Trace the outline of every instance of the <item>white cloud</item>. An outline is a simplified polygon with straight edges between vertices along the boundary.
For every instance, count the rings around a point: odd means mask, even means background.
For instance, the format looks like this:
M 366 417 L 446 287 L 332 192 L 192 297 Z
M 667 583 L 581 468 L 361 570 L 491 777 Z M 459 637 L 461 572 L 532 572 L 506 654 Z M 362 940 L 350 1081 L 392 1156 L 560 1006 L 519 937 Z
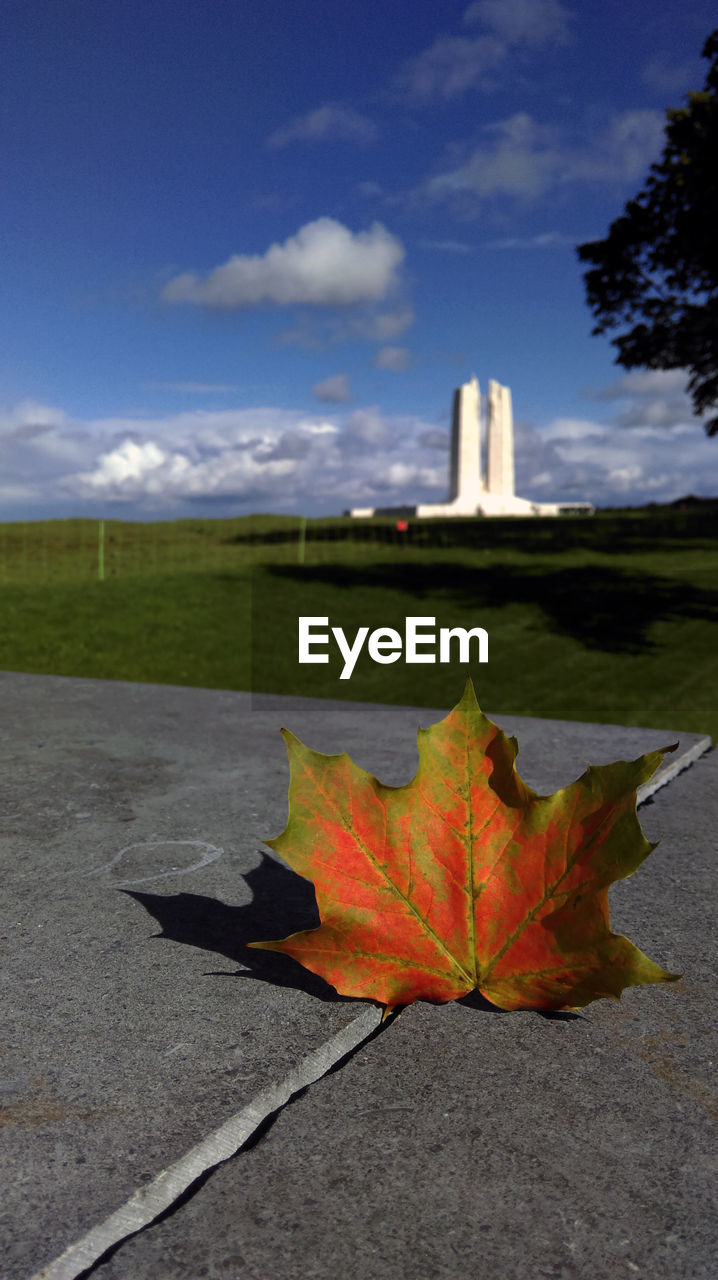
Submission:
M 506 47 L 501 41 L 487 37 L 471 39 L 443 35 L 405 67 L 398 77 L 399 83 L 412 99 L 428 101 L 438 98 L 449 99 L 457 97 L 470 88 L 494 89 L 495 83 L 492 73 L 498 69 L 506 57 Z
M 118 505 L 126 518 L 173 517 L 199 510 L 240 514 L 258 510 L 340 512 L 345 506 L 405 501 L 399 478 L 406 477 L 410 500 L 434 500 L 446 487 L 446 460 L 421 442 L 433 424 L 409 415 L 386 415 L 376 408 L 363 408 L 350 413 L 339 409 L 330 417 L 271 407 L 217 411 L 197 410 L 159 417 L 119 417 L 80 422 L 46 406 L 44 416 L 56 423 L 40 435 L 23 433 L 37 415 L 36 407 L 27 402 L 6 414 L 2 424 L 13 428 L 0 433 L 0 492 L 8 518 L 16 517 L 105 513 Z
M 190 460 L 181 453 L 170 453 L 152 441 L 139 444 L 132 440 L 126 440 L 121 445 L 100 457 L 97 467 L 91 472 L 77 474 L 73 482 L 79 491 L 100 492 L 104 494 L 139 490 L 149 495 L 160 495 L 175 484 L 180 483 L 190 470 Z
M 397 337 L 413 324 L 415 318 L 412 308 L 407 304 L 403 303 L 386 312 L 377 313 L 373 315 L 354 318 L 348 322 L 348 328 L 355 334 L 370 340 L 382 341 Z
M 472 246 L 464 242 L 449 239 L 447 240 L 423 240 L 419 242 L 419 246 L 424 249 L 460 254 L 468 254 L 472 252 Z
M 345 421 L 341 445 L 343 451 L 352 453 L 363 452 L 373 452 L 391 445 L 391 436 L 392 426 L 388 419 L 383 416 L 376 407 L 356 409 Z
M 302 424 L 305 431 L 310 434 L 315 435 L 337 434 L 340 430 L 336 425 L 325 422 L 306 422 Z
M 576 239 L 557 232 L 545 232 L 527 237 L 512 237 L 486 242 L 484 247 L 496 249 L 509 250 L 537 249 L 572 246 L 577 243 Z
M 557 0 L 479 0 L 467 8 L 464 14 L 465 23 L 482 25 L 483 33 L 474 38 L 442 34 L 425 50 L 407 63 L 398 76 L 398 85 L 414 100 L 452 99 L 472 88 L 488 91 L 497 88 L 506 72 L 504 65 L 512 51 L 537 49 L 548 44 L 559 45 L 567 42 L 571 13 Z
M 29 398 L 26 398 L 0 414 L 0 437 L 20 434 L 26 438 L 33 434 L 41 434 L 49 431 L 54 427 L 62 427 L 67 421 L 67 415 L 62 411 Z
M 591 398 L 603 400 L 616 400 L 632 395 L 664 395 L 684 391 L 688 378 L 688 371 L 681 369 L 670 370 L 634 370 L 623 375 L 615 382 L 590 394 Z
M 490 141 L 475 148 L 463 162 L 428 179 L 421 190 L 430 198 L 440 200 L 469 196 L 476 202 L 498 196 L 535 200 L 552 190 L 577 184 L 623 183 L 643 176 L 650 162 L 657 157 L 663 133 L 663 117 L 656 111 L 629 111 L 613 116 L 604 129 L 581 145 L 564 140 L 558 130 L 538 123 L 528 113 L 520 112 L 506 119 L 484 127 L 484 132 L 492 136 Z
M 303 314 L 292 328 L 282 334 L 278 341 L 285 345 L 294 345 L 316 351 L 322 351 L 335 344 L 358 338 L 370 342 L 385 342 L 397 337 L 413 324 L 415 318 L 412 309 L 407 303 L 399 302 L 387 311 L 375 308 L 356 308 L 351 314 L 322 316 Z
M 372 142 L 377 135 L 377 128 L 373 121 L 352 108 L 336 103 L 329 103 L 294 119 L 274 132 L 268 139 L 268 145 L 273 148 L 280 148 L 294 141 L 316 142 L 321 141 L 344 140 L 366 144 Z
M 641 74 L 641 80 L 648 86 L 661 94 L 670 94 L 674 95 L 688 92 L 693 81 L 697 79 L 696 68 L 695 64 L 686 63 L 670 65 L 655 57 L 646 65 Z
M 406 370 L 411 363 L 411 352 L 405 347 L 387 346 L 380 349 L 375 356 L 374 363 L 377 368 L 399 372 Z
M 341 403 L 350 400 L 350 392 L 348 379 L 346 375 L 341 373 L 329 377 L 313 386 L 312 393 L 318 400 L 329 403 Z
M 54 475 L 81 466 L 87 456 L 86 446 L 87 432 L 73 421 L 63 411 L 28 398 L 0 413 L 0 484 L 8 502 L 14 502 L 13 493 L 29 495 L 41 491 Z
M 641 504 L 648 502 L 667 502 L 690 493 L 712 496 L 717 488 L 710 478 L 716 474 L 715 442 L 708 439 L 699 424 L 695 423 L 678 434 L 648 427 L 629 432 L 617 425 L 588 421 L 557 419 L 538 430 L 523 424 L 517 432 L 516 467 L 518 492 L 524 496 L 555 500 L 589 500 L 599 506 Z
M 626 373 L 609 386 L 585 392 L 590 399 L 614 406 L 609 421 L 558 417 L 539 430 L 522 426 L 522 448 L 517 449 L 517 479 L 527 486 L 527 496 L 532 496 L 531 486 L 542 489 L 548 498 L 553 487 L 556 496 L 587 497 L 599 506 L 669 501 L 690 493 L 715 496 L 718 455 L 715 442 L 706 436 L 699 421 L 691 413 L 690 401 L 683 390 L 687 374 L 680 370 L 660 371 L 638 370 Z
M 583 152 L 576 150 L 568 157 L 566 181 L 585 180 L 589 182 L 632 182 L 644 178 L 649 164 L 658 158 L 664 138 L 665 116 L 659 111 L 643 109 L 626 111 L 612 117 L 605 131 Z
M 235 392 L 239 389 L 237 384 L 215 383 L 207 383 L 188 381 L 163 381 L 144 384 L 149 388 L 159 390 L 167 390 L 187 394 L 221 394 Z
M 204 276 L 189 271 L 178 275 L 165 286 L 162 297 L 170 303 L 189 302 L 220 310 L 227 310 L 270 303 L 282 306 L 301 304 L 334 307 L 381 301 L 399 285 L 397 270 L 406 254 L 401 242 L 380 223 L 374 222 L 370 230 L 354 233 L 331 217 L 321 217 L 307 224 L 282 244 L 274 243 L 261 255 L 236 255 Z
M 465 23 L 482 22 L 497 36 L 510 45 L 522 43 L 529 45 L 539 46 L 549 42 L 561 44 L 567 43 L 572 15 L 558 0 L 475 0 L 464 13 Z
M 435 428 L 430 428 L 419 437 L 420 443 L 429 449 L 435 449 L 447 453 L 450 448 L 450 436 L 448 431 Z
M 629 372 L 607 387 L 588 393 L 590 399 L 618 402 L 614 420 L 619 426 L 637 429 L 644 427 L 658 427 L 674 431 L 695 422 L 691 400 L 686 390 L 689 374 L 686 369 L 668 370 L 637 370 Z
M 382 196 L 384 189 L 377 181 L 369 179 L 359 182 L 356 187 L 357 192 L 363 196 L 369 198 Z
M 477 147 L 464 163 L 431 179 L 426 186 L 429 197 L 440 198 L 466 192 L 483 199 L 497 194 L 524 197 L 538 197 L 551 185 L 561 167 L 561 152 L 553 142 L 553 130 L 543 128 L 523 112 L 485 128 L 496 137 L 490 145 Z
M 543 440 L 564 441 L 584 440 L 588 438 L 605 436 L 608 430 L 606 426 L 589 420 L 565 418 L 560 417 L 555 419 L 546 427 L 541 429 L 541 436 Z
M 131 416 L 79 421 L 61 410 L 27 400 L 0 417 L 0 491 L 7 519 L 108 513 L 119 508 L 125 518 L 174 517 L 200 511 L 217 514 L 244 514 L 253 511 L 336 513 L 351 505 L 391 505 L 444 499 L 448 490 L 448 431 L 441 423 L 410 415 L 385 414 L 378 406 L 362 406 L 352 411 L 326 406 L 317 414 L 277 408 L 198 410 L 152 417 Z M 672 500 L 689 492 L 708 494 L 715 490 L 717 444 L 706 437 L 699 423 L 679 414 L 671 431 L 647 421 L 627 431 L 620 422 L 631 402 L 651 404 L 657 397 L 639 375 L 628 374 L 630 394 L 607 402 L 615 416 L 610 422 L 558 416 L 540 429 L 516 420 L 517 493 L 543 499 L 588 499 L 601 504 Z M 669 404 L 676 390 L 666 387 L 662 398 Z

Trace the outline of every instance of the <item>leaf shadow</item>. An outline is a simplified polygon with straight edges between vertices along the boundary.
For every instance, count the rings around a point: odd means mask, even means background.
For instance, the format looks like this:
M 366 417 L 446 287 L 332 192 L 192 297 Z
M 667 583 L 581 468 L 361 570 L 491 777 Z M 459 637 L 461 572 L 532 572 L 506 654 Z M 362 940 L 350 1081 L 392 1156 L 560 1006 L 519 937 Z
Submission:
M 513 1011 L 503 1009 L 495 1005 L 481 994 L 480 990 L 475 990 L 456 1001 L 463 1006 L 483 1012 L 507 1014 Z M 527 1009 L 521 1011 L 536 1014 L 547 1020 L 561 1021 L 588 1020 L 582 1015 L 570 1010 L 549 1010 Z
M 546 1020 L 551 1021 L 559 1021 L 564 1022 L 577 1020 L 584 1021 L 590 1021 L 585 1015 L 571 1010 L 534 1010 L 537 1014 Z
M 329 983 L 305 968 L 291 957 L 277 952 L 250 949 L 247 943 L 285 937 L 293 932 L 319 927 L 320 920 L 312 883 L 260 850 L 261 858 L 259 865 L 243 877 L 253 896 L 249 903 L 239 906 L 229 905 L 216 898 L 187 892 L 168 895 L 125 889 L 119 891 L 138 902 L 161 927 L 155 938 L 169 940 L 223 956 L 242 967 L 236 971 L 208 970 L 209 976 L 250 979 L 301 991 L 324 1002 L 353 1004 L 355 997 L 341 996 Z M 456 1001 L 467 1008 L 486 1013 L 506 1013 L 483 996 L 477 989 Z M 568 1011 L 533 1011 L 548 1019 L 568 1021 L 582 1016 Z
M 251 902 L 238 906 L 229 905 L 215 898 L 187 892 L 165 895 L 126 889 L 120 890 L 139 903 L 160 926 L 160 933 L 154 935 L 223 956 L 242 967 L 233 973 L 226 970 L 210 971 L 213 975 L 255 980 L 302 991 L 325 1002 L 350 1002 L 354 998 L 340 996 L 324 979 L 312 973 L 290 957 L 281 953 L 249 949 L 248 943 L 282 938 L 300 930 L 316 928 L 320 922 L 312 884 L 261 851 L 261 861 L 255 869 L 245 874 L 244 878 L 253 896 Z

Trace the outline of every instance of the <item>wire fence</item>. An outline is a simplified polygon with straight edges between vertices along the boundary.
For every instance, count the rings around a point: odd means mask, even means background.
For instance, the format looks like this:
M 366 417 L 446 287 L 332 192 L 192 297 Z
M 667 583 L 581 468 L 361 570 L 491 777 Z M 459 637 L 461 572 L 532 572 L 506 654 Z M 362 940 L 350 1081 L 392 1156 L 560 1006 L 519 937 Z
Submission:
M 355 562 L 370 559 L 413 559 L 443 550 L 522 552 L 551 554 L 573 548 L 588 548 L 601 552 L 655 550 L 660 543 L 680 539 L 683 545 L 702 545 L 718 536 L 718 502 L 682 507 L 599 513 L 594 520 L 575 515 L 535 519 L 414 519 L 408 514 L 368 519 L 285 517 L 262 516 L 161 522 L 77 519 L 0 523 L 0 585 L 95 581 L 197 572 L 231 573 L 245 570 L 254 564 L 316 564 L 337 560 Z
M 0 523 L 0 586 L 87 582 L 186 573 L 234 573 L 258 563 L 303 563 L 330 560 L 340 553 L 343 559 L 363 557 L 367 548 L 366 536 L 358 536 L 349 522 L 309 521 L 305 518 L 242 518 L 227 520 L 156 522 L 148 523 L 81 519 Z M 370 542 L 378 549 L 406 545 L 406 540 L 393 524 L 387 529 L 374 529 Z
M 148 523 L 82 519 L 8 523 L 0 524 L 0 585 L 36 585 L 66 582 L 85 582 L 195 572 L 233 573 L 261 563 L 304 564 L 328 562 L 338 558 L 351 561 L 401 554 L 411 548 L 449 545 L 447 534 L 439 529 L 422 530 L 418 524 L 400 519 L 369 521 L 294 518 L 246 517 L 233 520 L 181 521 Z

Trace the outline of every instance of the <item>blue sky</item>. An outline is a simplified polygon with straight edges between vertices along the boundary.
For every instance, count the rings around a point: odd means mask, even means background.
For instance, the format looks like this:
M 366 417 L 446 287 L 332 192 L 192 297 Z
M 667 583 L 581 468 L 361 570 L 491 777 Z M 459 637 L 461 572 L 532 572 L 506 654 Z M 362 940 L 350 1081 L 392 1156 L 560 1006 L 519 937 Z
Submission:
M 665 108 L 704 83 L 701 47 L 716 21 L 713 0 L 474 0 L 362 0 L 362 4 L 279 0 L 4 0 L 0 17 L 2 140 L 0 340 L 0 520 L 89 514 L 148 520 L 272 511 L 331 515 L 349 506 L 444 500 L 448 483 L 448 431 L 452 389 L 473 374 L 511 386 L 516 424 L 517 491 L 524 497 L 619 505 L 718 492 L 718 445 L 691 414 L 683 374 L 620 370 L 607 337 L 593 337 L 575 244 L 604 236 L 661 151 Z

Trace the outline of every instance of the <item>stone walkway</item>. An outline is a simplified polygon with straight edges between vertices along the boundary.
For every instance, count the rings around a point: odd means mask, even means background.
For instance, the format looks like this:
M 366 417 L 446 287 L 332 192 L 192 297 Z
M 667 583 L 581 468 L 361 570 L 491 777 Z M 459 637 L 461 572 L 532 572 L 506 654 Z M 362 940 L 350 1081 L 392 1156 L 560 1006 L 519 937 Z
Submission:
M 286 869 L 261 843 L 285 825 L 288 771 L 279 729 L 283 724 L 321 752 L 344 751 L 387 783 L 406 783 L 416 770 L 416 728 L 442 718 L 442 712 L 4 673 L 0 675 L 5 943 L 2 1057 L 2 1277 L 29 1280 L 217 1129 L 317 1055 L 319 1078 L 266 1120 L 240 1152 L 205 1177 L 162 1219 L 127 1240 L 92 1269 L 98 1280 L 468 1280 L 700 1280 L 715 1277 L 716 1105 L 715 869 L 718 756 L 699 735 L 491 716 L 519 738 L 521 775 L 539 792 L 569 783 L 586 767 L 681 741 L 668 766 L 691 765 L 657 790 L 640 811 L 644 831 L 660 845 L 636 875 L 612 889 L 612 925 L 683 981 L 626 991 L 621 1004 L 600 1000 L 577 1015 L 487 1012 L 473 996 L 446 1006 L 413 1005 L 376 1032 L 369 1002 L 345 999 L 287 958 L 247 948 L 250 940 L 280 936 L 317 922 L 311 886 Z M 359 1048 L 340 1057 L 353 1036 Z

